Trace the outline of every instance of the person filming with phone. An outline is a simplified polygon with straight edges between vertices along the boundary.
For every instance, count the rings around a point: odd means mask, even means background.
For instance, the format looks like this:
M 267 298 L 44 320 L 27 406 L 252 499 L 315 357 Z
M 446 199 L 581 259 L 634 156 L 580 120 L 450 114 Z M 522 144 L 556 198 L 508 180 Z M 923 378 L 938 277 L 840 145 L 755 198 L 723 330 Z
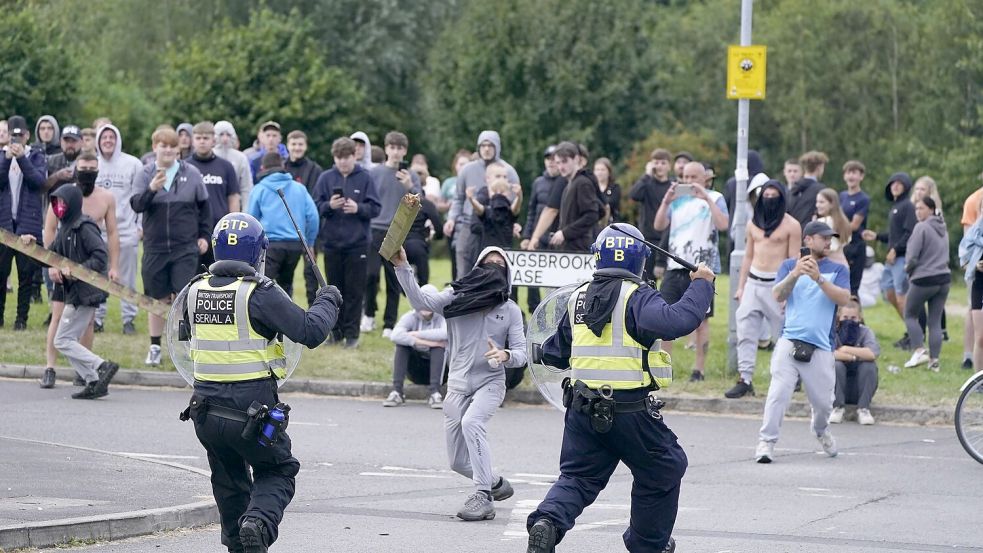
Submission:
M 773 294 L 777 301 L 786 303 L 784 328 L 773 352 L 770 369 L 771 381 L 765 405 L 762 425 L 755 457 L 758 463 L 769 463 L 773 460 L 775 444 L 778 440 L 782 419 L 790 401 L 797 380 L 801 378 L 812 408 L 812 429 L 824 452 L 831 457 L 837 456 L 837 446 L 829 428 L 829 419 L 833 406 L 836 377 L 833 347 L 833 321 L 837 306 L 846 305 L 850 300 L 849 267 L 829 260 L 831 239 L 838 235 L 825 223 L 814 221 L 804 226 L 803 237 L 805 246 L 801 249 L 799 259 L 786 259 L 779 268 Z

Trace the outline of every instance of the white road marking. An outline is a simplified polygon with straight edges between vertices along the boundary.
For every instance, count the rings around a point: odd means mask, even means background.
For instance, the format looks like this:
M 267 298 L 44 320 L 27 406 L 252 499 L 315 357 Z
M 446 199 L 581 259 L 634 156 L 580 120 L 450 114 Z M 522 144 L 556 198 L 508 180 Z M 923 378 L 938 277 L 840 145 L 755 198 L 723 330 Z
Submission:
M 361 476 L 395 477 L 408 478 L 420 478 L 441 479 L 450 478 L 450 476 L 439 474 L 417 474 L 413 473 L 407 474 L 403 473 L 383 472 L 362 472 L 358 474 Z
M 196 456 L 171 455 L 144 453 L 120 452 L 116 452 L 119 455 L 134 457 L 157 459 L 183 459 L 188 460 L 199 459 L 202 457 Z
M 558 475 L 552 474 L 523 473 L 515 473 L 515 476 L 528 478 L 549 479 L 555 481 L 558 477 Z

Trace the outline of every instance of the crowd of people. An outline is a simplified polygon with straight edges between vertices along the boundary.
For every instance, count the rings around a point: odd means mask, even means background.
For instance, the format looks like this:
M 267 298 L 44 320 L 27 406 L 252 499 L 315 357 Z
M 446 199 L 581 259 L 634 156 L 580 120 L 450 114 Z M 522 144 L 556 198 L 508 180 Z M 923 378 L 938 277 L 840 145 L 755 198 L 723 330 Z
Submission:
M 430 282 L 429 260 L 433 240 L 448 239 L 454 279 L 465 277 L 485 248 L 586 252 L 605 225 L 632 218 L 645 239 L 694 264 L 705 263 L 718 275 L 722 269 L 722 235 L 730 231 L 737 206 L 735 179 L 716 187 L 713 168 L 685 151 L 652 150 L 641 178 L 623 191 L 610 158 L 592 158 L 584 145 L 567 141 L 545 147 L 543 173 L 526 186 L 504 156 L 500 134 L 490 129 L 478 134 L 474 152 L 463 148 L 454 155 L 447 178 L 440 182 L 423 154 L 412 155 L 408 136 L 395 130 L 384 135 L 381 149 L 361 130 L 333 141 L 328 169 L 309 157 L 307 133 L 294 129 L 285 134 L 277 121 L 265 121 L 256 128 L 255 141 L 243 143 L 231 121 L 160 125 L 151 136 L 152 150 L 138 157 L 124 151 L 123 136 L 107 117 L 87 127 L 60 125 L 54 116 L 44 114 L 31 129 L 23 116 L 0 120 L 0 226 L 28 241 L 53 247 L 67 221 L 53 193 L 72 182 L 83 192 L 81 212 L 97 224 L 107 254 L 99 269 L 111 279 L 134 288 L 139 266 L 146 296 L 170 302 L 198 271 L 214 262 L 210 241 L 213 226 L 226 214 L 243 210 L 265 227 L 270 244 L 264 272 L 291 296 L 296 268 L 302 263 L 307 301 L 312 303 L 318 286 L 312 267 L 301 261 L 305 247 L 285 214 L 278 194 L 282 192 L 314 257 L 322 261 L 328 282 L 338 287 L 346 300 L 328 342 L 357 349 L 361 333 L 376 331 L 380 277 L 385 281 L 382 334 L 396 343 L 393 391 L 385 405 L 402 404 L 402 379 L 445 358 L 442 318 L 424 310 L 399 318 L 400 283 L 394 265 L 376 253 L 405 193 L 419 193 L 423 206 L 405 242 L 406 257 L 420 287 Z M 786 306 L 771 293 L 783 261 L 800 257 L 805 226 L 818 221 L 833 230 L 827 260 L 847 267 L 849 293 L 858 312 L 881 295 L 896 311 L 905 332 L 893 345 L 912 352 L 906 368 L 923 364 L 940 371 L 940 348 L 947 335 L 945 305 L 949 289 L 949 242 L 936 181 L 898 171 L 885 182 L 884 194 L 891 206 L 884 229 L 867 228 L 870 197 L 863 187 L 867 168 L 855 159 L 843 164 L 841 190 L 823 185 L 828 156 L 815 150 L 784 162 L 781 180 L 768 178 L 762 158 L 753 150 L 749 156 L 747 247 L 737 286 L 738 382 L 725 395 L 732 399 L 752 394 L 757 350 L 774 348 L 787 321 Z M 26 329 L 30 307 L 47 287 L 50 306 L 45 386 L 52 386 L 59 343 L 58 330 L 65 308 L 92 307 L 91 324 L 72 331 L 81 343 L 91 348 L 93 332 L 102 332 L 106 319 L 105 298 L 90 294 L 64 296 L 72 281 L 10 249 L 0 247 L 0 278 L 5 284 L 15 262 L 18 276 L 14 330 Z M 983 314 L 983 225 L 980 220 L 982 192 L 966 198 L 962 221 L 965 233 L 959 254 L 970 291 L 962 367 L 983 366 Z M 838 359 L 851 383 L 850 399 L 860 402 L 864 421 L 872 420 L 867 409 L 876 384 L 876 340 L 869 328 L 858 338 L 855 332 L 836 333 L 846 319 L 840 313 L 830 330 L 832 348 L 863 348 L 874 354 Z M 689 282 L 688 270 L 656 251 L 646 260 L 645 279 L 656 282 L 668 303 L 678 301 Z M 689 380 L 703 381 L 711 338 L 706 320 L 686 344 L 696 352 Z M 147 365 L 160 365 L 163 318 L 150 313 Z M 123 334 L 135 334 L 136 307 L 124 301 L 120 314 Z M 540 289 L 528 288 L 526 308 L 532 313 L 541 300 Z M 874 261 L 872 243 L 880 241 L 887 247 L 883 263 Z M 429 368 L 415 379 L 434 388 Z M 430 405 L 441 406 L 440 391 L 431 389 Z M 866 383 L 856 400 L 854 380 Z M 7 300 L 0 294 L 0 314 Z

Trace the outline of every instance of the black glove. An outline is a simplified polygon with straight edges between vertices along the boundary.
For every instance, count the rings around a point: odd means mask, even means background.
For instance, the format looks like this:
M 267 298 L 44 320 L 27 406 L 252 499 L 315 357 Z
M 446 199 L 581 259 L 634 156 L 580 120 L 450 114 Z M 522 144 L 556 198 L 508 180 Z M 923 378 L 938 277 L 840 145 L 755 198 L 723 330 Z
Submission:
M 343 303 L 343 299 L 341 294 L 337 287 L 333 285 L 328 285 L 318 289 L 316 297 L 318 299 L 324 297 L 336 307 L 340 307 Z

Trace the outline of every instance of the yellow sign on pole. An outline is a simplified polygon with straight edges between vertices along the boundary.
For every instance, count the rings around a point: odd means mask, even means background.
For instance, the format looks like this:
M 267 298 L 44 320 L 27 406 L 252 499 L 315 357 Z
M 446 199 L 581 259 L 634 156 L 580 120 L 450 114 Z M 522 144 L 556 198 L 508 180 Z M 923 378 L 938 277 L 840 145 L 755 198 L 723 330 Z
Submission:
M 763 100 L 766 94 L 766 46 L 743 46 L 729 45 L 728 50 L 727 77 L 727 88 L 726 95 L 727 99 L 740 99 Z

